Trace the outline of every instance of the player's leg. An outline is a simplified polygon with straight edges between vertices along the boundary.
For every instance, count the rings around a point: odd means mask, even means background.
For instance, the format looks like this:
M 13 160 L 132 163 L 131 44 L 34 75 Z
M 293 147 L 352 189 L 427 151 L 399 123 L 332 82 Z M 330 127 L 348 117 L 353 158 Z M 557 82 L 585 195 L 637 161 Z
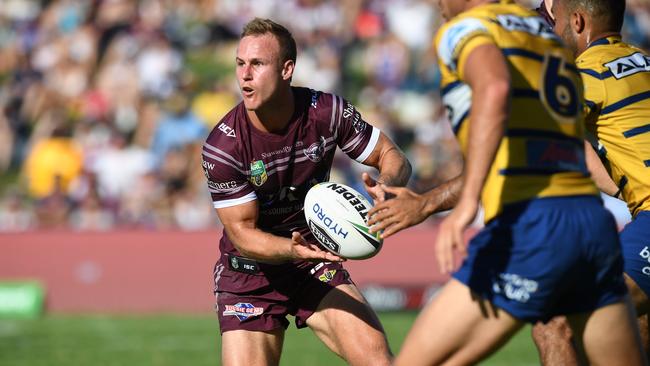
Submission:
M 648 365 L 642 351 L 641 343 L 631 302 L 626 298 L 623 302 L 619 302 L 599 308 L 590 313 L 584 313 L 566 316 L 571 326 L 576 340 L 579 345 L 578 349 L 583 348 L 586 355 L 591 365 L 623 366 Z
M 625 274 L 625 281 L 633 304 L 636 310 L 638 327 L 640 332 L 641 340 L 647 358 L 650 358 L 650 339 L 648 325 L 648 314 L 650 306 L 650 301 L 648 297 L 641 287 L 636 283 L 634 279 L 627 274 Z
M 222 345 L 222 365 L 226 366 L 253 365 L 278 365 L 280 360 L 284 337 L 284 328 L 278 328 L 273 330 L 264 332 L 258 331 L 235 330 L 224 332 L 221 339 Z
M 574 347 L 571 328 L 565 316 L 559 316 L 552 319 L 547 323 L 538 322 L 532 328 L 532 336 L 538 351 L 541 364 L 545 366 L 563 365 L 570 366 L 579 364 L 575 348 Z
M 421 313 L 410 331 L 400 352 L 396 359 L 395 365 L 436 365 L 440 364 L 451 365 L 467 365 L 476 363 L 493 352 L 506 342 L 513 334 L 521 328 L 522 323 L 506 312 L 494 306 L 489 302 L 474 296 L 468 287 L 453 278 L 441 290 L 432 301 Z
M 392 356 L 382 327 L 376 315 L 357 288 L 352 284 L 341 284 L 327 293 L 318 306 L 315 312 L 307 318 L 306 323 L 323 342 L 334 352 L 344 359 L 351 365 L 389 365 Z

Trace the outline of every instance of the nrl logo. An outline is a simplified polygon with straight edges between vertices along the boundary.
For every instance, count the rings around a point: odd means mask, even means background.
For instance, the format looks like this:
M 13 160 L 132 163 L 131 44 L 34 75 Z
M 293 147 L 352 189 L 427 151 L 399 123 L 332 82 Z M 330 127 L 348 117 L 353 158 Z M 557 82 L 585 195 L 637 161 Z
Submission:
M 255 186 L 259 186 L 263 185 L 266 181 L 268 177 L 267 173 L 265 169 L 265 166 L 262 160 L 258 160 L 251 163 L 250 168 L 251 166 L 251 173 L 250 180 Z
M 325 148 L 326 141 L 324 137 L 320 136 L 320 141 L 312 144 L 307 148 L 303 150 L 308 159 L 314 162 L 318 162 L 322 159 Z

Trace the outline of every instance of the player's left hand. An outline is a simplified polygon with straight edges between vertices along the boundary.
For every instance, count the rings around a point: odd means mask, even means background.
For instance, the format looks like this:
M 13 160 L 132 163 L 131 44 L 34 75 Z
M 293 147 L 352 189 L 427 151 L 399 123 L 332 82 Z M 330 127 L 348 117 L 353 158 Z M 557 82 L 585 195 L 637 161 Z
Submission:
M 386 197 L 386 193 L 382 187 L 382 183 L 372 178 L 368 173 L 364 172 L 362 175 L 362 179 L 364 183 L 364 187 L 374 201 L 374 204 L 384 201 Z
M 381 237 L 384 239 L 402 230 L 420 223 L 428 217 L 425 209 L 426 203 L 426 199 L 407 188 L 403 187 L 389 187 L 381 184 L 384 191 L 391 196 L 390 200 L 377 203 L 372 209 L 368 211 L 368 225 L 371 225 L 370 230 L 371 233 L 382 231 Z
M 437 260 L 441 273 L 448 274 L 455 271 L 454 250 L 458 250 L 463 259 L 467 254 L 466 246 L 463 237 L 464 230 L 474 219 L 478 210 L 478 202 L 470 200 L 461 200 L 449 216 L 444 219 L 440 225 L 438 235 L 436 241 L 436 252 Z
M 346 260 L 330 252 L 322 249 L 319 245 L 307 242 L 299 232 L 292 232 L 292 257 L 295 259 L 300 259 L 315 262 L 342 262 Z

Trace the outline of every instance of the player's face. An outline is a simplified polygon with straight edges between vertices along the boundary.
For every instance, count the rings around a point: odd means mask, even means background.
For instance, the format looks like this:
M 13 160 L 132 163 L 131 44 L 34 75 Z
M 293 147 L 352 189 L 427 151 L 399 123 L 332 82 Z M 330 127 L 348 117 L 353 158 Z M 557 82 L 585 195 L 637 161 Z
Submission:
M 282 66 L 279 59 L 279 44 L 276 38 L 270 34 L 263 34 L 265 35 L 243 37 L 240 41 L 237 51 L 236 62 L 236 73 L 244 104 L 247 110 L 256 110 L 263 106 L 275 96 L 280 86 L 288 81 L 282 77 Z
M 451 19 L 463 11 L 464 11 L 464 1 L 454 0 L 436 0 L 439 8 L 441 12 L 441 14 L 446 21 Z
M 570 25 L 571 16 L 568 12 L 562 1 L 555 1 L 552 6 L 552 14 L 555 20 L 554 31 L 563 41 L 567 47 L 576 53 L 577 49 L 577 36 Z

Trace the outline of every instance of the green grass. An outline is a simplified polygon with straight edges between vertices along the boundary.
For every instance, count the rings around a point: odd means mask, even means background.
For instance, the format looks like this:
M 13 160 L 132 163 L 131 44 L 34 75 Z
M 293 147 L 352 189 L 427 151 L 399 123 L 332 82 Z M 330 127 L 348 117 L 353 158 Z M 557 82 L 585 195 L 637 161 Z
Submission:
M 188 365 L 219 365 L 219 334 L 216 318 L 209 315 L 154 315 L 150 316 L 86 315 L 52 315 L 39 319 L 0 319 L 0 365 L 23 366 L 56 366 L 151 365 L 155 366 Z M 299 331 L 292 324 L 286 336 L 281 365 L 344 365 L 343 361 L 326 349 L 308 329 Z M 537 356 L 530 339 L 530 328 L 524 328 L 501 350 L 481 365 L 538 365 Z M 386 329 L 392 349 L 397 352 L 417 314 L 409 312 L 395 313 L 381 313 L 380 317 Z

